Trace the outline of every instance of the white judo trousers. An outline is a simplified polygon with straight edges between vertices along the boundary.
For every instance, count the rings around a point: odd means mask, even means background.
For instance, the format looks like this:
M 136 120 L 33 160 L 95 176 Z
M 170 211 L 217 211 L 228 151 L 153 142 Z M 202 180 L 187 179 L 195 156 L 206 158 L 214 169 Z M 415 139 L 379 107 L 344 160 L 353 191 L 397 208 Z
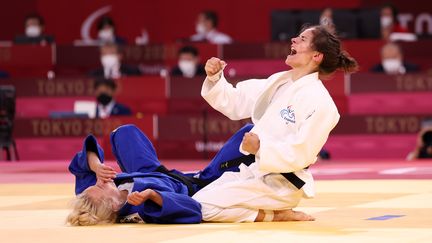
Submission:
M 256 162 L 249 166 L 241 165 L 240 172 L 226 172 L 218 179 L 195 194 L 193 198 L 202 204 L 203 221 L 236 222 L 253 222 L 261 209 L 266 210 L 281 210 L 295 208 L 303 196 L 309 198 L 314 196 L 314 186 L 312 174 L 305 168 L 314 163 L 319 152 L 326 141 L 330 132 L 338 122 L 340 116 L 334 103 L 328 92 L 318 77 L 318 73 L 309 74 L 295 81 L 291 80 L 291 71 L 274 74 L 267 79 L 252 79 L 241 82 L 234 87 L 222 76 L 218 82 L 214 83 L 207 78 L 204 82 L 201 93 L 205 100 L 214 108 L 233 120 L 251 118 L 255 126 L 251 131 L 259 136 L 260 142 L 260 148 L 256 155 Z M 279 173 L 293 172 L 307 184 L 299 190 Z

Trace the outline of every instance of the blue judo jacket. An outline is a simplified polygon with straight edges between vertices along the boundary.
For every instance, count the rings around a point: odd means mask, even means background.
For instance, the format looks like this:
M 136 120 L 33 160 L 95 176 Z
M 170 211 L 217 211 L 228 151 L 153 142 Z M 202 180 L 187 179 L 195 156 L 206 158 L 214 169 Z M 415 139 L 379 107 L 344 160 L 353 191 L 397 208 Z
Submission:
M 156 152 L 152 144 L 145 134 L 133 125 L 124 125 L 113 131 L 110 137 L 113 152 L 122 171 L 123 172 L 118 174 L 114 180 L 117 186 L 126 181 L 133 181 L 134 185 L 132 191 L 142 191 L 146 189 L 152 189 L 159 193 L 163 199 L 163 203 L 162 207 L 149 200 L 138 206 L 134 206 L 127 203 L 119 210 L 119 219 L 137 212 L 143 220 L 148 223 L 200 223 L 202 218 L 201 211 L 201 205 L 188 195 L 188 188 L 185 183 L 165 173 L 155 172 L 161 165 L 157 157 Z M 206 168 L 196 173 L 182 174 L 184 173 L 174 170 L 170 171 L 176 174 L 192 178 L 198 178 L 202 183 L 197 184 L 193 183 L 193 192 L 199 191 L 204 185 L 210 183 L 218 178 L 226 171 L 239 171 L 238 166 L 230 167 L 224 166 L 228 160 L 239 158 L 243 156 L 238 149 L 245 132 L 249 132 L 253 125 L 249 124 L 241 129 L 230 138 Z M 78 152 L 72 160 L 69 167 L 69 171 L 76 176 L 75 185 L 75 195 L 82 193 L 87 188 L 96 184 L 97 179 L 95 173 L 90 169 L 87 159 L 87 151 L 91 151 L 96 153 L 103 164 L 104 158 L 104 152 L 93 135 L 89 135 L 84 141 L 82 151 Z

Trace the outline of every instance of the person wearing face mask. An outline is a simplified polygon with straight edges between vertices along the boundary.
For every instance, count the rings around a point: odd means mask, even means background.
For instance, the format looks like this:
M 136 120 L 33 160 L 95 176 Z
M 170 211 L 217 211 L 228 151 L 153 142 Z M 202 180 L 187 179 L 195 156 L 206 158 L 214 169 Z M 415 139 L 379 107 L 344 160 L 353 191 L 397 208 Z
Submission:
M 407 28 L 403 27 L 399 22 L 397 17 L 398 15 L 398 10 L 394 5 L 390 4 L 386 4 L 382 6 L 381 11 L 380 23 L 381 25 L 381 35 L 384 40 L 397 41 L 414 41 L 418 39 L 415 34 L 409 32 Z
M 404 74 L 410 72 L 415 72 L 419 71 L 419 67 L 417 65 L 405 62 L 403 59 L 403 54 L 400 46 L 395 43 L 387 43 L 382 47 L 381 52 L 381 63 L 374 66 L 371 70 L 373 72 L 390 74 L 394 75 L 395 74 Z
M 113 79 L 99 79 L 95 81 L 94 86 L 95 94 L 97 102 L 96 111 L 96 118 L 107 118 L 111 116 L 121 116 L 121 115 L 125 116 L 132 115 L 131 109 L 122 104 L 116 102 L 113 97 L 115 93 L 117 85 Z
M 208 42 L 214 44 L 228 44 L 232 43 L 232 38 L 226 34 L 222 33 L 217 30 L 218 18 L 217 14 L 213 11 L 202 11 L 198 16 L 196 24 L 196 35 L 191 36 L 190 40 L 196 42 Z
M 41 15 L 35 14 L 31 14 L 27 16 L 26 16 L 24 24 L 25 29 L 25 33 L 21 35 L 16 36 L 14 40 L 15 45 L 16 44 L 50 44 L 54 42 L 54 37 L 49 35 L 44 34 L 45 24 L 44 25 L 44 20 Z
M 191 78 L 196 76 L 205 75 L 205 71 L 203 65 L 199 63 L 199 53 L 197 49 L 195 47 L 191 46 L 184 46 L 179 50 L 178 55 L 178 65 L 172 69 L 171 74 L 171 75 L 176 76 L 182 76 L 187 78 Z
M 122 63 L 122 56 L 121 51 L 119 46 L 111 43 L 108 43 L 100 47 L 100 60 L 102 67 L 99 68 L 90 72 L 90 76 L 101 78 L 111 78 L 115 79 L 119 78 L 123 76 L 137 76 L 141 75 L 141 71 L 136 67 Z
M 125 39 L 120 37 L 116 34 L 114 21 L 109 17 L 107 16 L 103 16 L 99 21 L 97 25 L 98 35 L 98 39 L 101 44 L 112 43 L 120 45 L 122 45 L 126 44 L 126 40 Z

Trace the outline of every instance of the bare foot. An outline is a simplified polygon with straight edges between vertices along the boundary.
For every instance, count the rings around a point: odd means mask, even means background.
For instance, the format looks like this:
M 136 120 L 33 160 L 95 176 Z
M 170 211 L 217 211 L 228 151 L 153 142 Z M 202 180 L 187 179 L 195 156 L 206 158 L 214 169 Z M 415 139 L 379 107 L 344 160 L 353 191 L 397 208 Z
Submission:
M 312 216 L 300 211 L 295 211 L 291 209 L 287 210 L 274 211 L 274 217 L 273 221 L 313 221 L 316 219 L 313 217 Z

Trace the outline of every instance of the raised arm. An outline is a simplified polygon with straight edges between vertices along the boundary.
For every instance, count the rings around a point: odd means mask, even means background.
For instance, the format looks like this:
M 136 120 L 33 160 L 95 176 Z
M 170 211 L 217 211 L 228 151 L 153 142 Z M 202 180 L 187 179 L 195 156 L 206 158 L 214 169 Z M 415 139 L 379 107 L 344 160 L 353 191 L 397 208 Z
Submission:
M 115 173 L 114 169 L 110 167 L 103 164 L 104 157 L 104 153 L 101 147 L 99 146 L 95 137 L 89 134 L 84 141 L 82 151 L 78 152 L 74 157 L 71 162 L 69 166 L 69 170 L 75 177 L 75 193 L 78 194 L 85 190 L 86 188 L 95 184 L 98 178 L 106 182 L 111 180 L 115 177 Z
M 202 97 L 215 109 L 219 111 L 232 120 L 238 120 L 251 117 L 254 104 L 256 100 L 266 84 L 267 83 L 265 79 L 251 79 L 240 82 L 234 87 L 226 80 L 223 74 L 223 70 L 226 65 L 225 62 L 217 58 L 212 58 L 207 61 L 205 68 L 207 76 L 203 84 L 201 92 Z

